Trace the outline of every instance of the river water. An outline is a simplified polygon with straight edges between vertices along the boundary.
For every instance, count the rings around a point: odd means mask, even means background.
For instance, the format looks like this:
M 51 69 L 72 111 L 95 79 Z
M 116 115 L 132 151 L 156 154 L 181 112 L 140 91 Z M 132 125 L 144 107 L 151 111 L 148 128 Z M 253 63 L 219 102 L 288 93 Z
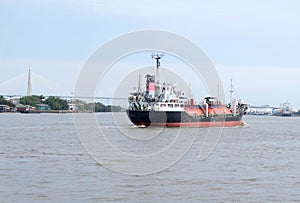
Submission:
M 244 120 L 250 127 L 230 128 L 224 128 L 223 133 L 214 150 L 206 160 L 198 160 L 200 149 L 205 139 L 208 129 L 200 129 L 190 149 L 180 160 L 170 167 L 159 172 L 146 175 L 128 175 L 109 170 L 92 158 L 82 145 L 76 132 L 72 114 L 0 114 L 0 202 L 230 202 L 234 201 L 245 202 L 277 201 L 282 202 L 300 202 L 300 117 L 293 117 L 245 116 Z M 177 128 L 137 128 L 131 125 L 127 119 L 119 119 L 116 126 L 116 120 L 108 113 L 98 113 L 97 117 L 99 128 L 105 129 L 108 140 L 123 151 L 142 154 L 148 154 L 164 148 L 176 137 Z M 141 136 L 140 140 L 124 138 L 123 134 L 132 134 L 137 138 Z M 117 113 L 122 118 L 127 117 L 122 113 Z M 159 134 L 149 139 L 145 138 L 154 134 Z

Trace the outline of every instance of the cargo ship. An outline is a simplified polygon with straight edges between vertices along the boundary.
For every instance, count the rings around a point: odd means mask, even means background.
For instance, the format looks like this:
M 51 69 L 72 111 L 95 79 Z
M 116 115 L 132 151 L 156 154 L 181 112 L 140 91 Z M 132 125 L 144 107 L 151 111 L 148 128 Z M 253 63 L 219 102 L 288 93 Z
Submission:
M 158 81 L 160 62 L 163 55 L 151 55 L 156 61 L 156 75 L 152 75 L 148 74 L 145 76 L 146 80 L 146 86 L 144 90 L 140 87 L 141 79 L 139 75 L 139 86 L 136 91 L 131 94 L 128 100 L 129 104 L 127 111 L 127 115 L 132 123 L 139 126 L 156 126 L 179 127 L 217 127 L 226 126 L 224 127 L 241 126 L 244 124 L 242 118 L 248 108 L 247 104 L 240 100 L 232 99 L 233 87 L 231 83 L 231 99 L 230 103 L 226 105 L 222 104 L 217 97 L 205 97 L 203 101 L 196 104 L 193 98 L 187 98 L 182 90 L 178 91 L 175 88 L 172 82 L 167 83 Z

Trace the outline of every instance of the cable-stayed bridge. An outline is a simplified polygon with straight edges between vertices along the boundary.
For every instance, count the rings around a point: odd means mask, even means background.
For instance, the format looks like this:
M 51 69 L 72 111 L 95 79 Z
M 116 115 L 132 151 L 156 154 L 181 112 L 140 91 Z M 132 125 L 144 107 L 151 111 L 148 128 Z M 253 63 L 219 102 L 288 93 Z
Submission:
M 45 97 L 53 96 L 69 100 L 79 100 L 95 102 L 99 101 L 104 102 L 108 104 L 114 101 L 123 101 L 123 102 L 128 100 L 128 98 L 122 97 L 100 96 L 94 95 L 96 96 L 74 96 L 73 91 L 60 84 L 34 72 L 29 68 L 29 71 L 16 76 L 0 83 L 0 95 L 10 98 L 19 98 L 24 96 L 33 95 L 42 95 Z
M 57 82 L 51 80 L 41 75 L 29 70 L 28 72 L 25 72 L 0 83 L 0 95 L 22 95 L 22 96 L 30 94 L 41 95 L 39 94 L 48 95 L 67 95 L 71 93 L 73 91 L 71 91 L 63 85 L 62 85 Z
M 64 99 L 71 99 L 76 100 L 74 99 L 85 100 L 126 100 L 127 102 L 128 98 L 116 97 L 105 97 L 97 96 L 93 97 L 81 96 L 75 96 L 77 97 L 68 95 L 67 96 L 61 95 L 41 95 L 44 96 L 46 98 L 51 96 L 58 97 Z M 23 97 L 28 95 L 10 95 L 0 94 L 1 95 L 5 97 L 14 98 L 18 98 Z

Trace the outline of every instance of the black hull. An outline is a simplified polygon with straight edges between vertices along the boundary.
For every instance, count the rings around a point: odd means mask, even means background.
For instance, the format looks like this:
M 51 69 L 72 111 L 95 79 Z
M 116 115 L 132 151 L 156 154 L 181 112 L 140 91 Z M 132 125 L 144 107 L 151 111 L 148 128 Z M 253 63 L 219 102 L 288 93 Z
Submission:
M 276 116 L 287 117 L 291 117 L 292 115 L 292 113 L 278 113 L 280 114 L 275 114 Z
M 242 119 L 242 115 L 230 116 L 225 116 L 227 117 L 222 116 L 204 117 L 193 117 L 189 115 L 185 112 L 175 112 L 171 111 L 167 112 L 161 111 L 147 111 L 127 110 L 127 114 L 132 123 L 136 125 L 140 125 L 151 126 L 149 125 L 158 126 L 190 126 L 199 127 L 222 126 L 238 126 L 243 125 Z

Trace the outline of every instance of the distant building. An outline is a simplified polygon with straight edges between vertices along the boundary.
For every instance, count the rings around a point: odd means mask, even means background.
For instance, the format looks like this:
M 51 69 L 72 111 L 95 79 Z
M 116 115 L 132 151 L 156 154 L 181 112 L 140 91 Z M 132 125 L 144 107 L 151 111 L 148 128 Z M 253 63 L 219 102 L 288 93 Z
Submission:
M 274 108 L 267 105 L 263 105 L 261 106 L 250 106 L 248 110 L 248 114 L 251 115 L 272 115 L 273 109 Z
M 68 103 L 69 107 L 69 110 L 73 111 L 77 110 L 77 105 L 73 103 Z
M 70 99 L 71 100 L 67 100 L 70 112 L 71 111 L 76 111 L 83 110 L 84 108 L 84 103 L 83 101 Z
M 5 112 L 10 111 L 10 107 L 7 105 L 0 105 L 0 112 Z
M 5 97 L 5 100 L 15 105 L 19 105 L 19 99 L 21 98 L 15 97 Z
M 46 104 L 37 104 L 36 106 L 36 110 L 52 110 L 51 107 Z

